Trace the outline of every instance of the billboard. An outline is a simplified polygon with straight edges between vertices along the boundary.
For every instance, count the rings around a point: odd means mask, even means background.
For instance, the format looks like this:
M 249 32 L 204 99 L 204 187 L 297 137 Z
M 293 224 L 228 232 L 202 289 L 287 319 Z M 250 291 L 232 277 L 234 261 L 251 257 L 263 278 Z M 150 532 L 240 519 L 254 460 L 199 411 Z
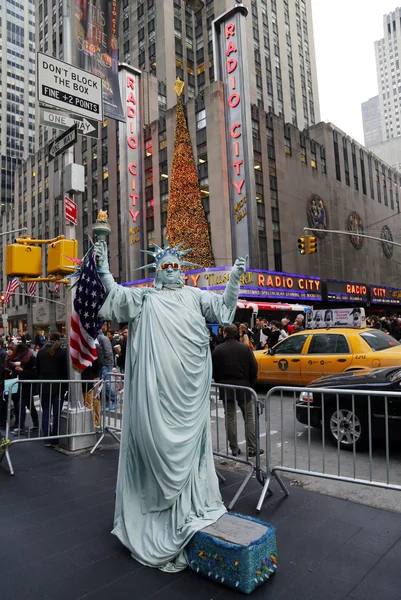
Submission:
M 118 35 L 120 2 L 116 0 L 70 0 L 73 7 L 73 23 L 71 29 L 73 38 L 71 42 L 72 54 L 72 64 L 100 77 L 103 83 L 103 101 L 105 117 L 123 121 L 124 117 L 119 85 L 118 62 Z

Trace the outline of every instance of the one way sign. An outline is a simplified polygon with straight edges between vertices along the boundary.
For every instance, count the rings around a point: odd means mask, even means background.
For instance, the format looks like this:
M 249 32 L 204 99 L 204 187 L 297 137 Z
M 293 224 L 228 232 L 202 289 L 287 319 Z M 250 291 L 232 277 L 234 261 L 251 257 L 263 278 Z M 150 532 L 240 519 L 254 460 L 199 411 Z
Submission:
M 50 161 L 57 157 L 65 151 L 71 146 L 77 142 L 78 135 L 77 130 L 77 125 L 73 125 L 73 126 L 49 144 L 49 161 Z
M 65 131 L 72 127 L 76 123 L 78 130 L 78 134 L 98 139 L 98 131 L 98 122 L 92 119 L 81 117 L 63 112 L 50 110 L 42 108 L 40 115 L 40 121 L 42 125 L 58 129 Z

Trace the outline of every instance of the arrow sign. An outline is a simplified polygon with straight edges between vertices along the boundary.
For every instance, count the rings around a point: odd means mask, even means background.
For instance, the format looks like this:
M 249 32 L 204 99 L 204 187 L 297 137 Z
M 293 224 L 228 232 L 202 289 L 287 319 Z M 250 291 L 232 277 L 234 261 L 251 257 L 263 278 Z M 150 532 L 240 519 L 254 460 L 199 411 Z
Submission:
M 50 161 L 57 157 L 65 151 L 71 146 L 77 142 L 78 135 L 77 128 L 76 124 L 69 129 L 49 144 L 49 161 Z
M 75 123 L 78 126 L 78 134 L 97 139 L 98 137 L 98 124 L 96 120 L 78 116 L 59 111 L 53 111 L 41 108 L 40 123 L 45 126 L 59 129 L 65 131 L 72 127 Z

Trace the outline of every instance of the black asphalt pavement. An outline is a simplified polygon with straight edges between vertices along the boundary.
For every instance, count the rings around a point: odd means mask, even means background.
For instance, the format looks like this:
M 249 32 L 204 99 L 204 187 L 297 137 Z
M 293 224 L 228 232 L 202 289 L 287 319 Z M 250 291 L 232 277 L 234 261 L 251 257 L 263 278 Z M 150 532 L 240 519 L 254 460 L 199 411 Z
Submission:
M 0 598 L 6 600 L 111 600 L 139 600 L 146 597 L 155 600 L 225 600 L 239 598 L 239 594 L 188 571 L 172 575 L 144 567 L 137 563 L 111 533 L 118 452 L 114 444 L 106 442 L 97 454 L 68 457 L 37 442 L 11 448 L 16 475 L 12 478 L 8 473 L 5 460 L 0 466 Z M 290 498 L 285 498 L 277 485 L 273 483 L 274 495 L 267 499 L 259 517 L 275 525 L 277 530 L 279 567 L 272 579 L 253 593 L 251 597 L 287 600 L 401 600 L 401 514 L 381 510 L 292 487 Z M 261 487 L 253 480 L 235 507 L 236 512 L 256 516 L 255 508 Z M 242 474 L 227 470 L 226 481 L 221 487 L 224 499 L 232 498 Z

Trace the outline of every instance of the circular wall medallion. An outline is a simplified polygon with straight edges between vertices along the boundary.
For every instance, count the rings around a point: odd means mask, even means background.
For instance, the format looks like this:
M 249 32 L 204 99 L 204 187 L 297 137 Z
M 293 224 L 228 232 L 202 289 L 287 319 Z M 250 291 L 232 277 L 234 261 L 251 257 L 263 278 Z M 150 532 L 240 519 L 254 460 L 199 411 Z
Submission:
M 385 256 L 390 259 L 391 258 L 393 254 L 393 250 L 394 246 L 386 242 L 392 242 L 393 238 L 391 230 L 386 224 L 385 226 L 383 226 L 381 234 L 382 244 L 383 251 Z
M 323 230 L 318 232 L 314 231 L 313 235 L 321 239 L 323 239 L 327 234 L 326 230 L 328 227 L 328 216 L 324 201 L 322 199 L 319 195 L 314 194 L 308 199 L 307 206 L 307 215 L 308 225 L 313 228 Z
M 355 249 L 360 250 L 363 245 L 364 239 L 365 238 L 361 237 L 364 233 L 363 223 L 361 217 L 357 212 L 354 211 L 349 214 L 347 221 L 347 230 L 353 234 L 350 238 L 351 242 Z

